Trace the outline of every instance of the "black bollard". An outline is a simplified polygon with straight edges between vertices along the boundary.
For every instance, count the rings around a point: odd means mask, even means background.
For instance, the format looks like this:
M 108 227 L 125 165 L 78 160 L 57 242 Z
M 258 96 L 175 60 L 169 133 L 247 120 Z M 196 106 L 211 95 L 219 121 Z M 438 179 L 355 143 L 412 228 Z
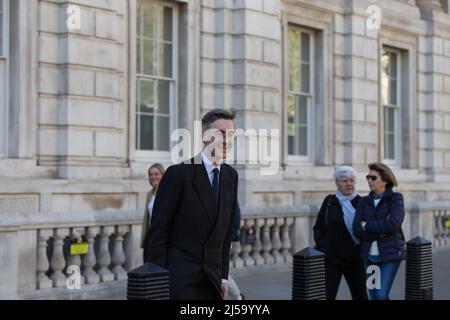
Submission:
M 432 267 L 432 243 L 424 238 L 416 237 L 406 243 L 406 268 L 405 291 L 405 300 L 433 300 L 433 290 Z
M 169 281 L 169 271 L 153 264 L 147 263 L 143 265 L 129 272 L 128 271 L 127 290 L 127 300 L 170 300 Z
M 293 266 L 292 289 L 292 300 L 326 300 L 325 283 L 325 255 L 319 251 L 309 247 L 308 247 L 296 253 L 293 257 Z

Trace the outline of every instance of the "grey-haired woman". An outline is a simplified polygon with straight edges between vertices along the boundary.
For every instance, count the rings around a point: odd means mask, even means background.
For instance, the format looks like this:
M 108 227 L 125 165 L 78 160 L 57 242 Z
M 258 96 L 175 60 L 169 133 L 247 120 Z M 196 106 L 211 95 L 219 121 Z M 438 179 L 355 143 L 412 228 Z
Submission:
M 356 170 L 348 166 L 343 166 L 336 170 L 334 178 L 337 189 L 336 193 L 328 195 L 323 202 L 317 217 L 314 227 L 314 237 L 317 249 L 325 254 L 325 264 L 326 296 L 327 300 L 335 300 L 339 287 L 342 276 L 345 278 L 354 300 L 368 300 L 363 260 L 360 257 L 360 248 L 358 239 L 354 236 L 352 227 L 355 214 L 355 210 L 359 202 L 360 198 L 355 189 L 357 174 Z

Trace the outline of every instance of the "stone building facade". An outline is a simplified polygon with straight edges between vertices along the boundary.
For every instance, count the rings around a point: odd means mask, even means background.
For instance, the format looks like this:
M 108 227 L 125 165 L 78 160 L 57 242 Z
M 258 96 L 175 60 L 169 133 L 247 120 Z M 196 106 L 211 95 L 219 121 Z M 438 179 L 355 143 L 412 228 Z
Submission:
M 367 162 L 384 161 L 394 168 L 408 202 L 432 202 L 450 199 L 450 17 L 448 0 L 188 0 L 181 1 L 124 0 L 0 0 L 0 218 L 51 214 L 62 218 L 78 212 L 118 212 L 125 216 L 131 212 L 143 212 L 148 184 L 145 173 L 151 163 L 160 162 L 170 166 L 171 132 L 176 128 L 194 129 L 194 121 L 212 107 L 238 110 L 237 128 L 280 129 L 280 137 L 271 139 L 280 144 L 278 173 L 271 176 L 260 175 L 259 165 L 238 165 L 240 177 L 239 198 L 242 207 L 298 206 L 319 203 L 326 194 L 334 190 L 332 175 L 336 165 L 351 165 L 365 173 Z M 367 192 L 366 182 L 359 178 L 359 190 Z

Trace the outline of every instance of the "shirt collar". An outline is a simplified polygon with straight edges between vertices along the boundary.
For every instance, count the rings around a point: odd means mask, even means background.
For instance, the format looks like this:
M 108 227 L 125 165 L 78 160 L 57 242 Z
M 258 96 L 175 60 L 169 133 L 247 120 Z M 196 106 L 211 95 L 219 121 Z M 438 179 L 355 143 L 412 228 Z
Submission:
M 375 200 L 379 200 L 383 197 L 384 193 L 385 192 L 381 193 L 377 195 L 376 196 L 373 192 L 372 195 L 373 199 Z
M 209 174 L 216 168 L 220 171 L 221 166 L 215 166 L 208 158 L 202 150 L 201 154 L 202 160 L 204 165 L 206 169 L 208 174 Z

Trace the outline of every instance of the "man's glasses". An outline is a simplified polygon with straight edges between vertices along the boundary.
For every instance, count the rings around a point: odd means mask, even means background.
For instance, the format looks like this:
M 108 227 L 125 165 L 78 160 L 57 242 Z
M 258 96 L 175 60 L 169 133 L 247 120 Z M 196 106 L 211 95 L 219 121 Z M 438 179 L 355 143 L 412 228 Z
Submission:
M 375 181 L 379 178 L 377 176 L 373 175 L 366 175 L 366 179 L 369 181 L 370 180 Z

